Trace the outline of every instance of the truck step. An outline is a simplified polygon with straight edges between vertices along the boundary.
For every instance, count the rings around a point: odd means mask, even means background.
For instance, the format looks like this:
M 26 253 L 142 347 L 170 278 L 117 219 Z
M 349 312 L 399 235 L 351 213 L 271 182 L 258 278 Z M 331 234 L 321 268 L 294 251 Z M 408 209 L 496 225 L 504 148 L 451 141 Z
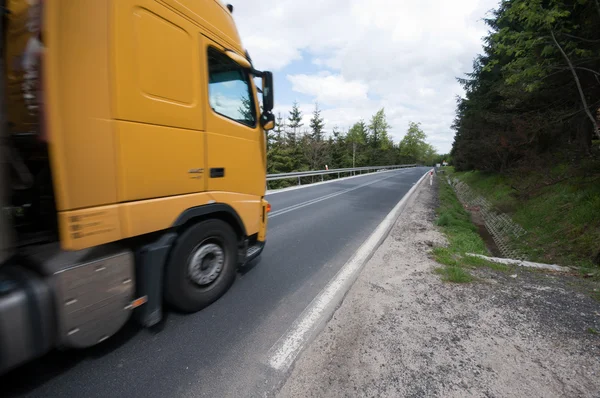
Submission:
M 254 246 L 250 246 L 247 250 L 247 258 L 254 258 L 262 249 L 263 248 L 257 245 L 252 245 Z
M 252 245 L 248 247 L 246 254 L 246 264 L 253 260 L 260 255 L 265 245 L 265 242 L 257 242 Z

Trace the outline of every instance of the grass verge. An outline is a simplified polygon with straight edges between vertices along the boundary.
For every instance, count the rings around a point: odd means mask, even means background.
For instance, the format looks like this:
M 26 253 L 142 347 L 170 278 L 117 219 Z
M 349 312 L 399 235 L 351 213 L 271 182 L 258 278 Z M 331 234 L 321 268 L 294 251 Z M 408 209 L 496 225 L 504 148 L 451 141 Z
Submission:
M 445 266 L 437 269 L 436 273 L 440 274 L 445 281 L 457 283 L 465 283 L 473 281 L 474 277 L 469 272 L 470 268 L 485 266 L 502 271 L 509 270 L 508 266 L 489 262 L 483 259 L 465 255 L 471 253 L 487 255 L 489 254 L 484 243 L 471 219 L 469 214 L 458 200 L 452 188 L 444 178 L 439 178 L 439 206 L 437 210 L 438 215 L 436 223 L 448 239 L 449 245 L 445 247 L 438 247 L 433 250 L 435 260 Z
M 467 283 L 473 281 L 473 277 L 470 273 L 459 266 L 448 266 L 444 267 L 436 268 L 435 272 L 441 275 L 443 280 L 448 282 L 459 283 Z

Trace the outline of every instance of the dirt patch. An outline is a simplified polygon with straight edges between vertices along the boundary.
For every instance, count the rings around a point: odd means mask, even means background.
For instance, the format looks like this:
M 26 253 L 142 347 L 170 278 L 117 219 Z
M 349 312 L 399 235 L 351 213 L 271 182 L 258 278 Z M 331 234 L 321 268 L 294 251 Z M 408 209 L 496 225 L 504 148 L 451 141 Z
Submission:
M 582 280 L 572 277 L 515 269 L 508 273 L 482 268 L 473 271 L 479 282 L 462 285 L 443 283 L 432 271 L 437 265 L 430 257 L 431 247 L 445 244 L 445 239 L 434 226 L 436 196 L 429 185 L 423 185 L 386 240 L 367 265 L 326 328 L 299 358 L 291 375 L 279 393 L 280 397 L 333 397 L 352 396 L 421 397 L 428 396 L 463 397 L 600 397 L 600 334 L 600 304 L 583 293 Z

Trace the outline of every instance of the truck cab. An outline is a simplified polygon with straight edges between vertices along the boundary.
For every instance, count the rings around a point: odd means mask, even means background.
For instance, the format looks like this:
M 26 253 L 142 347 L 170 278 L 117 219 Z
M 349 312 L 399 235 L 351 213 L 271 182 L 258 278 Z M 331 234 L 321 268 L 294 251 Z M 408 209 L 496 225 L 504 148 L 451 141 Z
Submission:
M 0 323 L 0 373 L 57 347 L 83 348 L 99 343 L 118 331 L 133 313 L 143 326 L 155 325 L 162 318 L 163 300 L 178 311 L 196 312 L 218 299 L 232 285 L 237 269 L 260 254 L 266 242 L 268 204 L 264 197 L 266 184 L 266 130 L 273 128 L 273 74 L 256 70 L 242 45 L 232 15 L 233 7 L 216 0 L 108 0 L 80 1 L 6 0 L 3 5 L 2 82 L 0 213 L 0 317 L 11 321 Z

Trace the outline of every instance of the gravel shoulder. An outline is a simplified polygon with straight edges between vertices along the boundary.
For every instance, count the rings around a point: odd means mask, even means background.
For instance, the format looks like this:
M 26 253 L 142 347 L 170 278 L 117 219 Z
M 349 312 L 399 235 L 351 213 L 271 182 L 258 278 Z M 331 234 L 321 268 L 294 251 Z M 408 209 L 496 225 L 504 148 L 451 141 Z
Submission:
M 327 326 L 298 359 L 291 374 L 277 395 L 281 397 L 338 397 L 353 396 L 423 397 L 427 396 L 458 397 L 600 397 L 600 334 L 600 304 L 585 294 L 579 278 L 513 268 L 509 273 L 482 268 L 473 271 L 476 282 L 460 285 L 442 282 L 433 271 L 438 265 L 431 259 L 430 248 L 445 244 L 445 238 L 434 226 L 436 200 L 435 185 L 422 184 L 387 238 L 368 263 Z

